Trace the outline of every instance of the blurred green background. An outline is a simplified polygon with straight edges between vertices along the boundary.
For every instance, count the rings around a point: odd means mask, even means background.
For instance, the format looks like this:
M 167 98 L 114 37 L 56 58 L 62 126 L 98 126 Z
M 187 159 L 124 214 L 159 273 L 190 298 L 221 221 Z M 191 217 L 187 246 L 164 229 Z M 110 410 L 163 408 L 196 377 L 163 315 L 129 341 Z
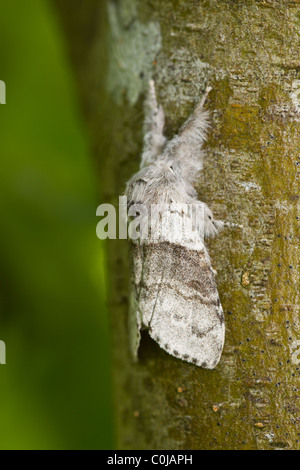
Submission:
M 8 364 L 0 366 L 0 449 L 112 449 L 113 445 L 109 341 L 104 296 L 104 278 L 102 245 L 95 235 L 97 200 L 95 174 L 72 75 L 61 31 L 54 10 L 46 0 L 0 0 L 0 79 L 5 81 L 7 89 L 6 104 L 0 106 L 1 165 L 0 182 L 1 225 L 0 240 L 0 339 L 6 342 Z

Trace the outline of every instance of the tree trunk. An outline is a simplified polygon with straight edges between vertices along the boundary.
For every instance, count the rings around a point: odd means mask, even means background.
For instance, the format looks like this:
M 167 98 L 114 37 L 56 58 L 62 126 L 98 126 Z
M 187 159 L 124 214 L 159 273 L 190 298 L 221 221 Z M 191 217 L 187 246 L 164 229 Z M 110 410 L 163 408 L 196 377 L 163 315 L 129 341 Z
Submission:
M 127 325 L 129 272 L 127 242 L 123 240 L 108 241 L 109 289 L 114 370 L 114 386 L 118 447 L 124 449 L 298 449 L 300 428 L 299 348 L 300 344 L 299 293 L 299 258 L 300 78 L 300 1 L 276 0 L 183 0 L 126 0 L 104 1 L 54 0 L 63 21 L 97 161 L 97 174 L 102 202 L 118 203 L 118 196 L 123 194 L 126 181 L 138 168 L 142 145 L 143 102 L 149 78 L 155 78 L 158 97 L 166 112 L 166 135 L 171 137 L 190 114 L 208 82 L 213 87 L 207 105 L 211 112 L 211 127 L 207 144 L 207 156 L 198 186 L 199 198 L 210 206 L 217 218 L 243 225 L 243 230 L 226 229 L 208 245 L 225 314 L 226 330 L 225 347 L 221 361 L 215 370 L 205 370 L 172 357 L 159 348 L 147 335 L 143 335 L 138 364 L 133 364 L 130 357 Z

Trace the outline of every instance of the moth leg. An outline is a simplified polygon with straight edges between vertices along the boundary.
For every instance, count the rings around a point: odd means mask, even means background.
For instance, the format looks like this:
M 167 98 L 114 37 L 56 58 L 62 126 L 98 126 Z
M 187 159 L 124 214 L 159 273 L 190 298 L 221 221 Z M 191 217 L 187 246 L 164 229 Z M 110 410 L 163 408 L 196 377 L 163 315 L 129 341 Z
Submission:
M 200 101 L 191 115 L 185 122 L 180 129 L 178 134 L 179 138 L 179 143 L 182 144 L 178 146 L 178 151 L 182 151 L 183 154 L 187 155 L 191 152 L 195 152 L 195 145 L 197 149 L 197 147 L 202 144 L 206 140 L 206 136 L 207 130 L 209 126 L 209 112 L 203 108 L 206 101 L 208 95 L 211 90 L 211 87 L 207 87 Z
M 215 219 L 212 212 L 207 205 L 203 202 L 199 201 L 194 201 L 194 208 L 195 212 L 194 214 L 196 223 L 196 227 L 202 239 L 215 236 L 218 232 L 226 227 L 233 229 L 243 229 L 243 226 L 241 225 L 229 222 L 225 222 L 221 220 Z
M 216 220 L 214 221 L 218 228 L 218 229 L 222 229 L 226 227 L 233 229 L 242 229 L 244 228 L 243 225 L 233 223 L 229 222 L 225 222 L 220 220 Z
M 197 112 L 198 107 L 201 111 L 204 105 L 206 100 L 209 93 L 212 89 L 212 87 L 208 86 L 207 86 L 203 95 L 198 105 L 195 110 L 195 112 Z
M 227 227 L 231 229 L 243 229 L 243 226 L 238 224 L 227 222 L 225 222 L 221 220 L 214 219 L 212 214 L 210 210 L 208 209 L 209 213 L 207 213 L 205 217 L 204 236 L 206 238 L 216 235 L 219 231 L 225 229 L 223 228 Z M 211 215 L 208 214 L 210 213 Z
M 154 162 L 159 155 L 163 152 L 167 139 L 163 134 L 165 119 L 164 112 L 162 106 L 157 103 L 154 81 L 150 79 L 148 97 L 146 103 L 146 116 L 144 124 L 144 145 L 140 168 L 142 168 Z
M 222 228 L 224 223 L 221 221 L 215 220 L 212 212 L 209 208 L 204 202 L 200 201 L 196 201 L 193 203 L 194 215 L 193 213 L 195 227 L 199 234 L 202 239 L 215 236 L 218 232 L 220 228 Z
M 217 272 L 215 269 L 211 268 L 211 270 L 215 277 L 216 276 L 217 276 L 218 273 Z

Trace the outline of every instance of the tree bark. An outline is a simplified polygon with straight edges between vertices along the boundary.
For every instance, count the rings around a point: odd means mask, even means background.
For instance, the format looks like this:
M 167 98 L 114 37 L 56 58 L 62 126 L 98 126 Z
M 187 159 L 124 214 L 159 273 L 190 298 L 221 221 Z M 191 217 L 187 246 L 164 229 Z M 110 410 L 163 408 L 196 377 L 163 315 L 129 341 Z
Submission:
M 217 281 L 226 321 L 226 343 L 221 361 L 215 370 L 205 370 L 171 357 L 157 346 L 147 335 L 143 335 L 138 364 L 133 364 L 130 357 L 127 325 L 129 272 L 127 242 L 120 240 L 106 242 L 109 271 L 109 301 L 113 349 L 115 410 L 118 447 L 124 449 L 299 449 L 300 422 L 299 349 L 300 344 L 299 295 L 299 263 L 300 73 L 300 1 L 276 0 L 184 0 L 125 0 L 105 1 L 53 0 L 63 21 L 96 159 L 101 202 L 118 203 L 118 196 L 124 193 L 124 184 L 138 168 L 142 145 L 143 102 L 149 77 L 156 80 L 158 98 L 166 112 L 166 135 L 171 137 L 190 114 L 208 82 L 213 88 L 207 103 L 212 115 L 205 164 L 198 184 L 199 198 L 208 204 L 217 218 L 243 225 L 243 230 L 226 229 L 208 244 L 212 263 L 218 273 Z

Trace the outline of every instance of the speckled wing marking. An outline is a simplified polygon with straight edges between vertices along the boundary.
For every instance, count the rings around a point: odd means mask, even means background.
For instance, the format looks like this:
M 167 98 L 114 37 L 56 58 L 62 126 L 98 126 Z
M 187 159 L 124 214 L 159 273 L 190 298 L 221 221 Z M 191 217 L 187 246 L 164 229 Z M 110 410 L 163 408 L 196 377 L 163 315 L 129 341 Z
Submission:
M 209 369 L 214 368 L 220 359 L 223 347 L 225 331 L 223 311 L 220 302 L 212 270 L 205 249 L 201 251 L 165 241 L 157 243 L 145 243 L 141 246 L 133 243 L 132 252 L 134 263 L 133 288 L 135 300 L 131 315 L 137 326 L 137 330 L 144 327 L 148 329 L 151 337 L 167 352 L 176 357 Z M 135 344 L 134 352 L 138 350 L 139 337 Z
M 130 279 L 131 283 L 130 290 L 129 313 L 129 334 L 130 346 L 134 359 L 136 360 L 141 337 L 140 332 L 142 325 L 142 315 L 139 308 L 139 300 L 141 291 L 143 267 L 144 256 L 143 255 L 144 247 L 138 242 L 134 242 L 130 241 L 130 262 L 131 274 Z

